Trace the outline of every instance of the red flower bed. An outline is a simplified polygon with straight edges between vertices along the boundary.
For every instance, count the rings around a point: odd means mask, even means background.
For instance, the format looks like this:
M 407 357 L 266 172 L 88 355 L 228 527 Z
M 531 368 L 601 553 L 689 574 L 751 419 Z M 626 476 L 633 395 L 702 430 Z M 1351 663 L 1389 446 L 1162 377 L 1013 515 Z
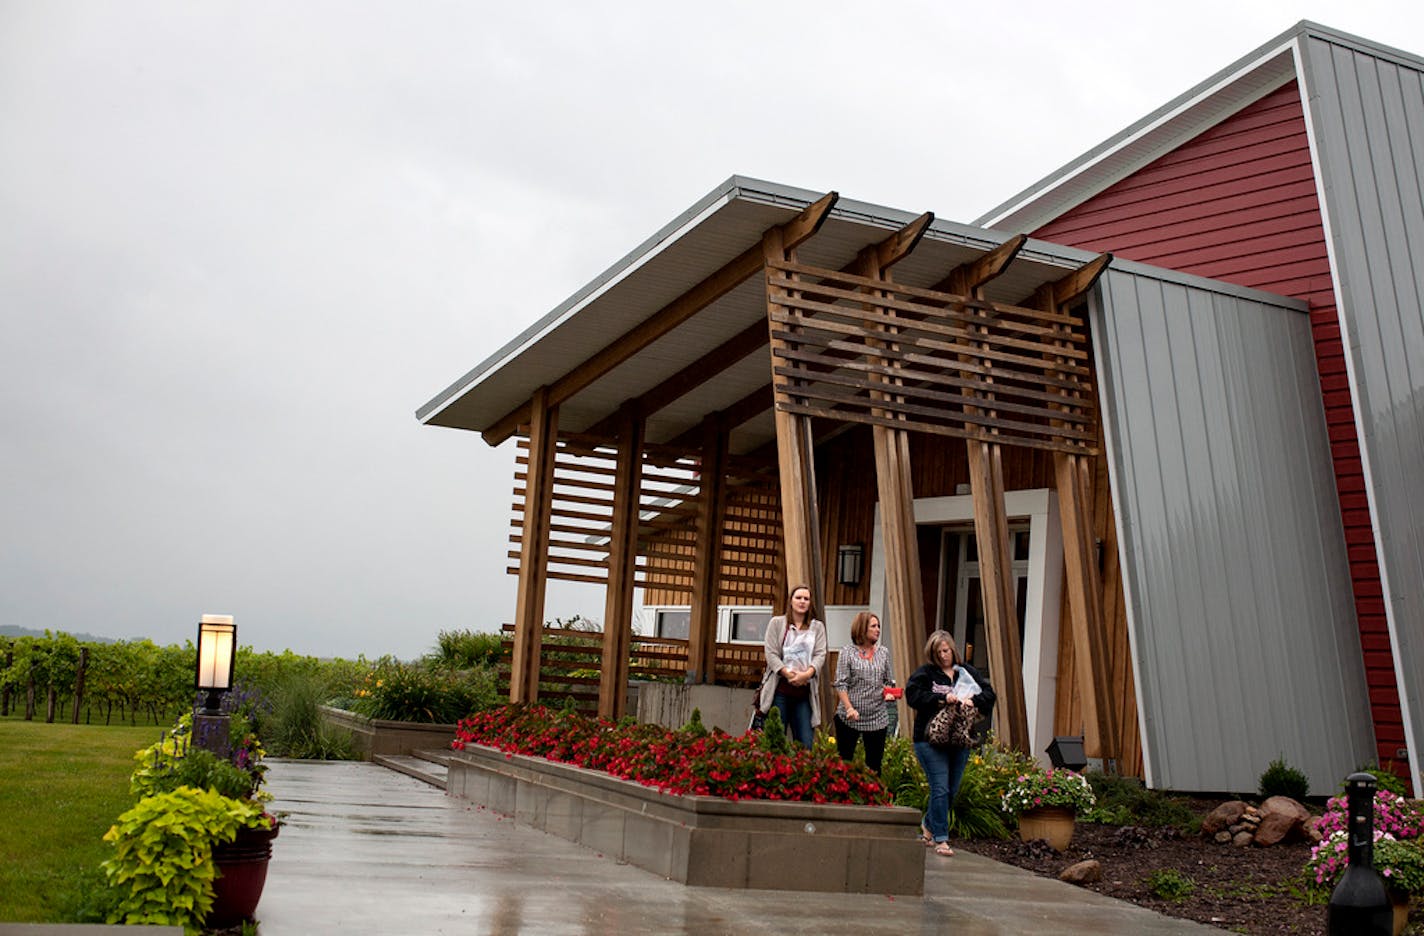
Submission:
M 762 749 L 760 733 L 734 737 L 720 731 L 709 732 L 695 728 L 672 731 L 652 724 L 623 724 L 552 710 L 542 706 L 508 705 L 479 713 L 459 722 L 452 747 L 458 750 L 475 743 L 514 754 L 531 755 L 600 771 L 673 794 L 718 796 L 731 800 L 758 799 L 853 805 L 891 805 L 894 798 L 864 766 L 841 761 L 838 757 L 795 747 L 787 754 Z

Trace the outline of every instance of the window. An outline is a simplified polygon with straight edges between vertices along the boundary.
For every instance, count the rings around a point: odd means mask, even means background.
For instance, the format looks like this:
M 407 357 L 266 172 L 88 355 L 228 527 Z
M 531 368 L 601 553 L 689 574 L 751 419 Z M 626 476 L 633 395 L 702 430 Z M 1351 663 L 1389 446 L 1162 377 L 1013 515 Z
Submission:
M 732 624 L 731 631 L 731 640 L 735 642 L 763 642 L 766 625 L 770 619 L 772 613 L 768 610 L 732 610 L 731 615 Z
M 666 638 L 685 639 L 689 638 L 690 624 L 690 608 L 680 610 L 661 610 L 657 612 L 657 636 Z

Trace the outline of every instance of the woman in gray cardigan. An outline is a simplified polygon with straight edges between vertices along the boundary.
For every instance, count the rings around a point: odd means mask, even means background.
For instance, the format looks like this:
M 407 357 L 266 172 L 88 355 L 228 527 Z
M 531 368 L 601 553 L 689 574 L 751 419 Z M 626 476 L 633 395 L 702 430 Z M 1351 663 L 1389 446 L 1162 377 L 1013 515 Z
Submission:
M 808 748 L 812 745 L 814 728 L 820 724 L 819 676 L 827 654 L 827 635 L 824 623 L 816 618 L 811 608 L 811 593 L 808 586 L 800 585 L 791 590 L 786 613 L 769 619 L 765 633 L 766 666 L 758 704 L 763 712 L 775 705 L 795 741 Z

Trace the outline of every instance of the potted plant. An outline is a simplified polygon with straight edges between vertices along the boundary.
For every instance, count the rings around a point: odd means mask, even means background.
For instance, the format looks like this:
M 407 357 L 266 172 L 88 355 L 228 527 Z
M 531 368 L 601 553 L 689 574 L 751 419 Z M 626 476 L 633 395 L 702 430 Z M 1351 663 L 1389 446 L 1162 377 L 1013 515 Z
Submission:
M 189 929 L 230 926 L 252 918 L 263 887 L 273 839 L 278 835 L 279 820 L 265 810 L 263 750 L 255 735 L 242 728 L 224 756 L 191 745 L 191 716 L 184 715 L 171 733 L 165 734 L 156 744 L 137 752 L 130 787 L 139 800 L 104 837 L 115 846 L 114 856 L 103 865 L 110 883 L 124 894 L 109 922 L 180 924 Z
M 1047 770 L 1034 769 L 1019 775 L 1010 782 L 1001 799 L 1001 810 L 1018 819 L 1020 836 L 1024 840 L 1045 839 L 1056 851 L 1062 851 L 1071 841 L 1077 813 L 1095 806 L 1096 798 L 1086 778 L 1078 772 L 1061 768 L 1051 768 Z
M 124 894 L 107 922 L 129 924 L 180 925 L 191 931 L 211 922 L 219 870 L 212 858 L 215 845 L 234 840 L 241 828 L 271 829 L 274 821 L 257 801 L 231 798 L 213 790 L 183 786 L 144 797 L 120 817 L 103 838 L 114 846 L 113 856 L 102 864 L 110 885 Z

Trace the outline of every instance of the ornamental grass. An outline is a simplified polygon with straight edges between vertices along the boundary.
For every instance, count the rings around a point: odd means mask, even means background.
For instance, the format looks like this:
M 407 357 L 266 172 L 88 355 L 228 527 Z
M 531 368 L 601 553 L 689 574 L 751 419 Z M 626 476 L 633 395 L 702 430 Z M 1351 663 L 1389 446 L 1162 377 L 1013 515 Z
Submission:
M 730 800 L 773 800 L 852 805 L 892 805 L 892 795 L 864 765 L 841 761 L 837 756 L 793 746 L 787 754 L 764 750 L 759 732 L 734 737 L 719 730 L 707 731 L 696 717 L 685 729 L 671 730 L 656 725 L 606 721 L 536 705 L 508 705 L 481 712 L 459 722 L 452 747 L 459 751 L 472 744 L 597 770 L 672 794 L 717 796 Z

